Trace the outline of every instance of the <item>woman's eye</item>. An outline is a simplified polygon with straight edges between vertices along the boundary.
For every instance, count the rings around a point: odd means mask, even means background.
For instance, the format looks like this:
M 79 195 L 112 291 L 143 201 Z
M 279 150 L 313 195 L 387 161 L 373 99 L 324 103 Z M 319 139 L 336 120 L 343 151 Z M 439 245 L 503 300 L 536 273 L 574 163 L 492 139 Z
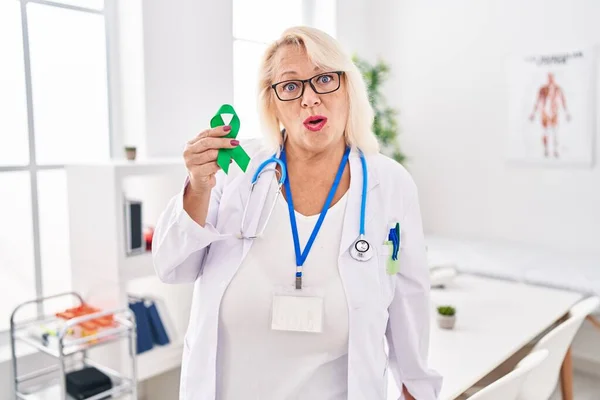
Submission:
M 293 91 L 297 89 L 297 84 L 293 83 L 289 83 L 285 85 L 284 86 L 284 90 L 287 91 Z
M 329 75 L 323 75 L 318 78 L 319 83 L 329 83 L 332 79 L 333 78 Z

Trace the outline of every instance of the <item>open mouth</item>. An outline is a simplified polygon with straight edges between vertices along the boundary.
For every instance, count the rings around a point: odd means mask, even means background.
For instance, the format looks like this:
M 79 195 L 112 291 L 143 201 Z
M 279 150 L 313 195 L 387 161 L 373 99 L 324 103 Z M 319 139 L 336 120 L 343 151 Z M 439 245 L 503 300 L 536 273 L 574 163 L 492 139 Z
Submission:
M 308 129 L 312 131 L 318 131 L 322 129 L 325 125 L 327 121 L 326 117 L 319 115 L 315 115 L 317 116 L 312 116 L 307 118 L 304 122 L 304 126 Z

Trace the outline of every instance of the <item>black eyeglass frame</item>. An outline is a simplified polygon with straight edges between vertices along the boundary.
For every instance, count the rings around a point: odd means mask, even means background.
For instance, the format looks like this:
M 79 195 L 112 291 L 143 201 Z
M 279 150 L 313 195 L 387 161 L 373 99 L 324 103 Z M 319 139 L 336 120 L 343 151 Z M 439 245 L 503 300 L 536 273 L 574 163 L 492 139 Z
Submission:
M 315 93 L 320 94 L 327 94 L 332 93 L 338 90 L 341 86 L 341 77 L 344 73 L 344 71 L 332 71 L 320 73 L 310 78 L 304 80 L 298 79 L 292 79 L 275 83 L 270 86 L 274 91 L 277 97 L 281 101 L 291 101 L 296 100 L 302 97 L 307 83 L 309 84 Z M 311 80 L 324 75 L 329 75 L 331 74 L 338 74 L 338 85 L 335 89 L 328 91 L 324 92 L 320 92 L 317 90 Z M 300 93 L 297 97 L 290 99 L 282 99 L 279 95 L 276 88 L 279 85 L 288 83 L 291 82 L 302 82 L 302 89 Z

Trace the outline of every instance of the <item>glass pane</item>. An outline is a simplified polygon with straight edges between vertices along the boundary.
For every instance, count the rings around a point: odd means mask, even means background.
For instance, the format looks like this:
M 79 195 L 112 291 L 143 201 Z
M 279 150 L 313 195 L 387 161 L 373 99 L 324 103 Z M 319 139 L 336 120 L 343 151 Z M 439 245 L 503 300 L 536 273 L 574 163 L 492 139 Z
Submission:
M 40 228 L 41 262 L 42 269 L 43 291 L 44 296 L 71 290 L 70 258 L 69 251 L 69 223 L 67 201 L 67 189 L 66 174 L 64 169 L 42 171 L 38 172 L 38 193 Z
M 264 42 L 268 42 L 277 39 L 286 28 L 302 24 L 303 19 L 302 0 L 289 0 L 285 1 L 277 0 L 257 0 L 253 1 L 243 0 L 233 0 L 233 32 L 234 38 Z
M 0 165 L 25 165 L 29 163 L 26 97 L 20 6 L 17 0 L 0 2 L 0 64 Z
M 12 311 L 18 304 L 35 298 L 34 256 L 32 226 L 32 210 L 29 172 L 5 172 L 0 174 L 0 220 L 1 224 L 0 237 L 0 331 L 8 329 Z M 28 317 L 35 315 L 35 307 L 29 307 L 20 315 Z
M 32 67 L 32 80 L 37 161 L 41 164 L 59 164 L 72 162 L 104 160 L 110 158 L 109 141 L 107 79 L 106 64 L 106 46 L 104 32 L 104 16 L 57 8 L 29 2 L 28 6 Z
M 240 40 L 235 40 L 234 45 L 234 106 L 241 122 L 240 131 L 238 136 L 241 138 L 250 138 L 260 136 L 259 120 L 257 110 L 257 98 L 258 70 L 261 58 L 266 48 L 266 45 L 253 42 L 249 42 Z
M 53 0 L 54 2 L 86 8 L 101 10 L 104 6 L 104 0 Z

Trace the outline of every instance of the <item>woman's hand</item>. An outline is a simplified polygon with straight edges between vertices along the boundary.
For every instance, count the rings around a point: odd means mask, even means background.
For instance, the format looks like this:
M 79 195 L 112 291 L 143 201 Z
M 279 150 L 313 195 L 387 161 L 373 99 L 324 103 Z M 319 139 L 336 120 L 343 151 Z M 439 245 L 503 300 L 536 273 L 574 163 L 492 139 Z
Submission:
M 215 175 L 220 168 L 216 163 L 219 149 L 225 149 L 234 148 L 239 145 L 238 141 L 223 137 L 231 131 L 231 126 L 221 126 L 212 129 L 208 129 L 200 133 L 194 138 L 187 142 L 183 155 L 189 178 L 189 191 L 196 194 L 203 194 L 210 191 L 215 186 L 216 182 Z
M 415 399 L 408 391 L 404 385 L 403 389 L 403 393 L 405 397 L 406 400 L 415 400 Z
M 222 126 L 211 129 L 205 130 L 187 143 L 183 154 L 189 178 L 189 182 L 184 192 L 183 201 L 183 208 L 193 220 L 204 228 L 206 222 L 212 189 L 216 184 L 216 180 L 215 175 L 220 168 L 216 162 L 219 150 L 225 148 L 233 148 L 239 145 L 239 141 L 222 137 L 230 133 L 231 126 Z

